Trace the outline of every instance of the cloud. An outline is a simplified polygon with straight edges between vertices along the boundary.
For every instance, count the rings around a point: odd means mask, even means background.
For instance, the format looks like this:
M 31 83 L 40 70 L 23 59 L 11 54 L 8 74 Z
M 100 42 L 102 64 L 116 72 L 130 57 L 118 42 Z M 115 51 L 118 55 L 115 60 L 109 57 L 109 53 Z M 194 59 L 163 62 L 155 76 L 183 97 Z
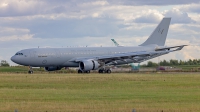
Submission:
M 3 59 L 0 55 L 0 60 L 4 60 Z
M 84 37 L 100 37 L 108 35 L 111 35 L 117 32 L 114 31 L 118 31 L 117 21 L 118 21 L 117 19 L 109 18 L 96 19 L 90 18 L 85 18 L 83 19 L 71 19 L 53 20 L 48 20 L 44 19 L 36 20 L 32 21 L 32 23 L 35 23 L 30 26 L 27 27 L 30 29 L 30 34 L 35 34 L 34 37 L 43 38 L 65 38 Z M 39 21 L 41 22 L 38 22 Z
M 183 56 L 185 60 L 193 59 L 197 59 L 200 57 L 198 56 L 200 51 L 200 47 L 198 46 L 188 46 L 186 47 L 185 47 L 183 51 L 181 51 L 184 56 Z
M 162 20 L 163 17 L 171 17 L 172 19 L 171 23 L 178 24 L 176 23 L 180 24 L 183 23 L 190 24 L 188 23 L 193 23 L 197 22 L 190 17 L 189 16 L 187 13 L 180 10 L 176 8 L 171 9 L 173 10 L 165 10 L 164 12 L 160 12 L 157 10 L 145 10 L 141 11 L 139 16 L 134 19 L 134 22 L 141 23 L 157 23 L 161 20 Z
M 60 14 L 65 13 L 63 14 L 77 13 L 81 13 L 82 9 L 86 10 L 93 9 L 97 7 L 100 7 L 108 4 L 108 2 L 106 1 L 87 1 L 81 0 L 83 1 L 71 0 L 67 0 L 69 1 L 63 0 L 59 0 L 55 1 L 51 0 L 14 0 L 4 0 L 0 1 L 0 17 L 9 17 L 22 16 L 26 16 L 43 15 L 56 14 Z
M 23 40 L 23 41 L 31 39 L 33 36 L 34 35 L 30 35 L 26 34 L 28 35 L 16 35 L 10 36 L 0 37 L 0 41 L 5 41 L 18 40 Z
M 200 13 L 200 2 L 197 4 L 188 4 L 180 6 L 177 7 L 180 9 L 180 10 L 189 12 Z
M 66 14 L 70 16 L 71 16 L 72 13 L 84 14 L 89 13 L 95 11 L 101 11 L 97 9 L 105 8 L 106 6 L 110 8 L 114 6 L 116 7 L 125 6 L 129 7 L 130 6 L 139 6 L 144 5 L 144 7 L 147 5 L 157 6 L 162 5 L 171 5 L 190 4 L 199 3 L 199 0 L 189 0 L 191 1 L 185 0 L 175 0 L 177 1 L 171 0 L 163 1 L 153 0 L 147 1 L 149 0 L 99 0 L 95 1 L 91 0 L 55 0 L 57 1 L 51 0 L 1 0 L 0 3 L 0 17 L 6 17 L 25 16 L 45 15 L 54 14 Z M 195 10 L 198 9 L 197 5 Z
M 109 3 L 115 4 L 130 5 L 173 5 L 188 4 L 195 3 L 199 3 L 199 0 L 158 0 L 160 1 L 156 0 L 108 0 Z
M 20 34 L 25 34 L 30 32 L 29 29 L 19 28 L 5 27 L 0 27 L 0 36 L 7 35 Z
M 200 39 L 197 38 L 197 37 L 194 37 L 190 38 L 190 45 L 193 46 L 200 46 Z
M 174 8 L 171 10 L 166 11 L 162 14 L 167 17 L 172 17 L 172 23 L 195 23 L 195 21 L 190 18 L 186 12 L 183 12 L 178 9 Z
M 6 27 L 0 27 L 0 41 L 5 41 L 20 40 L 27 40 L 32 38 L 33 36 L 33 34 L 30 34 L 30 33 L 29 29 L 18 28 Z
M 165 44 L 165 46 L 171 46 L 184 45 L 188 45 L 189 43 L 189 41 L 188 40 L 184 40 L 178 39 L 167 38 Z
M 39 14 L 45 10 L 42 10 L 42 6 L 44 6 L 44 3 L 42 2 L 40 2 L 32 0 L 27 1 L 23 0 L 11 0 L 5 1 L 7 0 L 2 0 L 0 3 L 1 4 L 0 11 L 0 16 L 2 17 L 17 16 L 23 16 L 30 15 Z
M 173 39 L 178 39 L 192 41 L 190 40 L 194 37 L 199 39 L 200 31 L 199 33 L 200 25 L 196 24 L 197 25 L 193 24 L 173 24 L 171 25 L 170 26 L 168 36 L 168 38 Z
M 16 35 L 27 34 L 33 35 L 33 38 L 68 38 L 89 37 L 97 38 L 102 37 L 107 37 L 122 36 L 120 37 L 129 36 L 145 36 L 150 34 L 153 30 L 157 24 L 157 22 L 154 26 L 154 24 L 141 23 L 125 22 L 123 20 L 112 17 L 106 17 L 102 18 L 91 18 L 75 19 L 69 18 L 57 19 L 53 20 L 42 18 L 34 19 L 28 20 L 30 19 L 25 19 L 21 21 L 19 19 L 12 23 L 12 21 L 9 23 L 8 21 L 5 25 L 4 23 L 6 22 L 0 23 L 0 26 L 5 26 L 7 29 L 13 27 L 11 26 L 20 27 L 11 29 L 9 30 L 13 30 L 6 33 L 4 30 L 1 30 L 5 32 L 2 32 L 3 35 L 0 34 L 0 36 Z M 144 31 L 149 33 L 145 35 Z
M 140 15 L 142 16 L 137 17 L 134 21 L 134 22 L 141 23 L 158 23 L 163 17 L 163 15 L 159 12 L 156 10 L 150 10 L 146 11 L 142 11 Z

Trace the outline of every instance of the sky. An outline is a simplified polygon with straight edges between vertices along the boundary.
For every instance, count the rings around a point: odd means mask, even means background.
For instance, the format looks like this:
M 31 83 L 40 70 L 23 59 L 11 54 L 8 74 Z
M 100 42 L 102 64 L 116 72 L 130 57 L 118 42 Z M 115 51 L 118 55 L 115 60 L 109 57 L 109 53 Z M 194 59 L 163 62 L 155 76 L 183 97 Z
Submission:
M 34 48 L 57 47 L 55 48 L 64 47 L 98 47 L 102 46 L 105 47 L 110 46 L 114 47 L 114 45 L 110 39 L 115 39 L 120 45 L 129 46 L 137 46 L 144 42 L 153 31 L 163 17 L 171 17 L 172 19 L 165 46 L 181 45 L 185 44 L 189 46 L 180 51 L 171 53 L 160 57 L 160 60 L 167 59 L 165 60 L 176 59 L 181 60 L 196 59 L 200 58 L 199 52 L 200 52 L 200 0 L 0 0 L 0 60 L 7 60 L 11 65 L 15 65 L 10 59 L 10 57 L 20 50 L 30 48 Z M 156 62 L 157 59 L 151 60 Z

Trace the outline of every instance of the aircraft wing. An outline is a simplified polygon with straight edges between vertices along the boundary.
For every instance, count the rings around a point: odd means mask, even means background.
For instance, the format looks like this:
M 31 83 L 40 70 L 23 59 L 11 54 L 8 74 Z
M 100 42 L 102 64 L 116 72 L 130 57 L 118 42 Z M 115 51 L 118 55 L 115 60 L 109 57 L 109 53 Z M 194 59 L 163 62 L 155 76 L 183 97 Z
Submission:
M 120 53 L 109 55 L 98 56 L 86 57 L 75 58 L 70 60 L 71 61 L 76 62 L 80 62 L 84 60 L 96 60 L 102 62 L 106 63 L 105 64 L 118 60 L 126 61 L 126 59 L 130 59 L 135 61 L 138 62 L 142 62 L 144 59 L 144 61 L 148 59 L 166 54 L 168 54 L 168 53 L 180 50 L 185 46 L 187 45 L 181 45 L 181 46 L 165 47 L 166 48 L 155 49 L 155 51 L 146 51 L 132 52 L 124 53 Z M 173 48 L 178 48 L 176 49 L 170 50 Z
M 116 61 L 117 60 L 121 60 L 126 62 L 127 59 L 130 59 L 136 62 L 142 59 L 146 59 L 151 57 L 155 55 L 164 54 L 166 54 L 170 52 L 168 51 L 156 51 L 148 52 L 145 51 L 141 52 L 135 52 L 120 54 L 116 54 L 112 56 L 105 56 L 99 57 L 98 61 L 99 60 L 103 62 L 105 62 L 105 64 Z
M 167 52 L 159 53 L 155 54 L 150 57 L 145 57 L 147 58 L 137 60 L 138 63 L 142 62 L 146 60 L 154 58 L 162 55 L 167 54 L 171 52 L 177 51 L 181 50 L 184 46 L 189 46 L 187 45 L 182 45 L 178 46 L 175 46 L 162 48 L 157 49 L 159 48 L 155 49 L 155 51 L 169 51 Z M 176 48 L 176 49 L 175 50 L 175 48 Z
M 109 55 L 98 56 L 88 57 L 83 57 L 72 59 L 69 61 L 78 62 L 85 60 L 89 60 L 91 59 L 103 62 L 105 62 L 105 64 L 116 60 L 120 60 L 133 59 L 133 61 L 135 56 L 135 58 L 140 57 L 145 57 L 153 55 L 160 53 L 165 53 L 170 51 L 157 51 L 149 52 L 144 51 L 140 52 L 136 52 L 122 53 L 121 53 Z

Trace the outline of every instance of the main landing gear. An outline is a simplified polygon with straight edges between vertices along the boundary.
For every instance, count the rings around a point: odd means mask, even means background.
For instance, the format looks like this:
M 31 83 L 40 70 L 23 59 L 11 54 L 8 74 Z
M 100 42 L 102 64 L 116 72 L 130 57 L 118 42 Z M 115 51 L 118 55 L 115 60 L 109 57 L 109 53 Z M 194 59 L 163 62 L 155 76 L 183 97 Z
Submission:
M 29 74 L 33 74 L 33 71 L 31 66 L 29 66 L 29 71 L 28 72 Z
M 90 70 L 86 71 L 83 71 L 79 69 L 78 72 L 79 73 L 90 73 Z
M 109 69 L 99 69 L 98 73 L 106 73 L 110 74 L 111 72 L 111 70 Z
M 106 73 L 110 74 L 111 72 L 111 70 L 109 69 L 100 69 L 99 68 L 98 73 Z M 89 75 L 90 71 L 83 71 L 79 69 L 78 71 L 79 75 L 81 73 L 88 73 Z

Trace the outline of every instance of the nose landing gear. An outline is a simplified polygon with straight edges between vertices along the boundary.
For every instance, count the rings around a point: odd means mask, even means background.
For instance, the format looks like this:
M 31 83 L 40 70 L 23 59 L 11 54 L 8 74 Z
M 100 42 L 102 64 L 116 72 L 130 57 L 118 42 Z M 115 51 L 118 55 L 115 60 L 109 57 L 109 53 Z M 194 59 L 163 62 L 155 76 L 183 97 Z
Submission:
M 31 66 L 29 66 L 29 71 L 28 72 L 29 74 L 33 74 L 33 71 Z

